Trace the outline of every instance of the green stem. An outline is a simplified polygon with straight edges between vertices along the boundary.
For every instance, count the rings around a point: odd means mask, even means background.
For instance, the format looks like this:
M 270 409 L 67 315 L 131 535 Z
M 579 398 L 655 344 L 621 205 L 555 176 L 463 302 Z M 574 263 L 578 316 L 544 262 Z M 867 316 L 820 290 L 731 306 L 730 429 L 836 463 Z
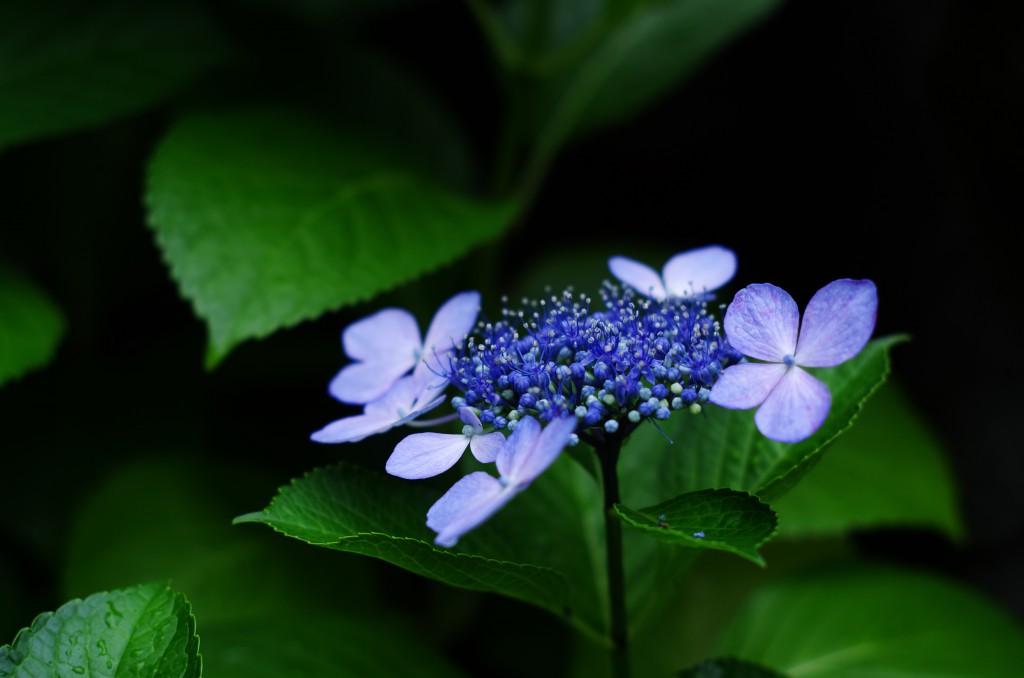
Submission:
M 610 639 L 612 644 L 611 657 L 613 676 L 617 678 L 628 678 L 630 671 L 628 645 L 627 622 L 621 524 L 613 509 L 614 505 L 620 502 L 617 471 L 617 463 L 623 439 L 622 435 L 614 435 L 605 439 L 603 444 L 596 448 L 600 459 L 604 501 L 608 586 L 610 605 Z

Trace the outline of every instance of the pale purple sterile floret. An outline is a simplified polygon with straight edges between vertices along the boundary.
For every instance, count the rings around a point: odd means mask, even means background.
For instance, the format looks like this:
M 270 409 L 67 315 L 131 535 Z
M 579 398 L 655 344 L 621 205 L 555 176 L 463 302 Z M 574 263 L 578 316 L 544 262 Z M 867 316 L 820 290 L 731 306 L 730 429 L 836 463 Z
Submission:
M 576 426 L 575 417 L 555 418 L 542 429 L 540 423 L 530 415 L 520 419 L 515 429 L 498 452 L 496 462 L 500 479 L 482 471 L 472 473 L 462 478 L 430 508 L 427 514 L 427 526 L 438 533 L 434 543 L 450 548 L 465 534 L 487 520 L 552 464 L 567 444 Z
M 669 297 L 687 297 L 710 292 L 726 284 L 734 276 L 737 266 L 736 256 L 732 250 L 718 245 L 712 245 L 686 251 L 672 257 L 664 266 L 661 274 L 645 264 L 623 256 L 614 256 L 609 259 L 609 268 L 614 276 L 643 295 L 658 301 L 663 301 Z
M 337 420 L 312 434 L 311 439 L 316 442 L 329 443 L 357 442 L 369 436 L 384 432 L 390 429 L 407 423 L 439 405 L 445 398 L 441 389 L 431 384 L 429 379 L 415 373 L 398 380 L 387 393 L 364 406 L 364 413 Z
M 832 399 L 827 386 L 801 368 L 836 366 L 852 358 L 860 352 L 873 332 L 877 310 L 877 290 L 870 280 L 841 279 L 828 284 L 815 294 L 805 309 L 802 324 L 796 302 L 783 290 L 771 284 L 752 284 L 737 293 L 724 318 L 725 333 L 730 345 L 745 355 L 766 362 L 737 364 L 724 369 L 711 391 L 710 402 L 731 409 L 746 409 L 761 405 L 755 416 L 756 427 L 769 439 L 789 443 L 799 442 L 814 433 L 827 418 Z
M 427 432 L 409 435 L 396 446 L 386 465 L 386 470 L 389 474 L 406 479 L 420 479 L 436 476 L 448 470 L 461 458 L 468 446 L 477 460 L 483 463 L 490 463 L 495 461 L 506 440 L 501 432 L 483 433 L 482 423 L 474 410 L 463 406 L 459 411 L 460 418 L 464 424 L 463 432 L 454 434 Z
M 400 378 L 411 370 L 425 379 L 434 376 L 446 362 L 444 355 L 455 345 L 459 345 L 474 326 L 480 307 L 480 293 L 473 291 L 459 293 L 447 301 L 436 313 L 430 325 L 425 340 L 421 339 L 418 324 L 412 314 L 403 309 L 387 308 L 349 325 L 341 335 L 344 353 L 353 361 L 342 369 L 329 384 L 329 393 L 341 402 L 352 404 L 366 404 L 383 396 Z

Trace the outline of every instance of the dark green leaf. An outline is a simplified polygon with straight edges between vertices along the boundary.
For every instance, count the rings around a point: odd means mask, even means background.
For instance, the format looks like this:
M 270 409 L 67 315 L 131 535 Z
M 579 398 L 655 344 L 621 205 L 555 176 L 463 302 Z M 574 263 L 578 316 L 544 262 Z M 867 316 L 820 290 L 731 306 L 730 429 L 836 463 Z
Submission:
M 537 82 L 528 104 L 540 152 L 550 154 L 567 140 L 629 118 L 698 70 L 710 57 L 780 4 L 780 0 L 735 0 L 727 3 L 714 0 L 681 0 L 586 3 L 583 9 L 576 0 L 548 3 L 547 16 L 532 20 L 546 23 L 546 32 L 537 38 L 530 38 L 531 24 L 510 13 L 504 26 L 516 39 Z M 533 39 L 539 45 L 533 48 L 528 42 Z
M 652 538 L 691 548 L 706 548 L 732 552 L 761 566 L 765 564 L 757 549 L 775 533 L 777 523 L 775 514 L 770 507 L 749 494 L 726 489 L 709 489 L 684 494 L 656 505 L 637 511 L 621 504 L 615 505 L 615 511 L 626 522 Z
M 738 411 L 709 406 L 698 416 L 676 415 L 663 427 L 672 444 L 653 426 L 643 426 L 634 432 L 623 451 L 620 472 L 623 479 L 623 499 L 633 505 L 656 502 L 663 497 L 710 487 L 724 487 L 751 492 L 764 500 L 771 500 L 787 491 L 816 460 L 822 450 L 849 427 L 865 401 L 884 380 L 888 372 L 888 351 L 905 338 L 897 336 L 871 341 L 857 357 L 838 367 L 817 371 L 816 375 L 828 385 L 832 394 L 831 412 L 822 427 L 807 440 L 794 444 L 775 443 L 762 436 L 754 426 L 754 410 Z
M 1024 632 L 1009 616 L 972 592 L 926 573 L 862 567 L 789 578 L 763 586 L 745 603 L 718 643 L 716 652 L 771 666 L 794 676 L 881 675 L 936 675 L 978 678 L 1017 675 L 1024 664 Z
M 64 320 L 59 310 L 46 295 L 18 274 L 0 265 L 0 385 L 18 377 L 28 371 L 45 365 L 52 359 L 64 329 Z
M 209 674 L 230 678 L 292 675 L 313 678 L 343 676 L 459 675 L 415 628 L 386 614 L 368 561 L 312 549 L 296 542 L 287 542 L 268 532 L 231 527 L 230 516 L 262 494 L 267 479 L 233 465 L 229 467 L 179 454 L 171 460 L 146 459 L 122 468 L 92 493 L 75 514 L 64 585 L 73 592 L 93 584 L 155 575 L 174 578 L 175 586 L 187 591 L 197 615 L 203 620 L 203 663 Z
M 962 531 L 956 509 L 954 483 L 942 445 L 896 384 L 888 382 L 871 397 L 852 429 L 836 440 L 807 477 L 772 506 L 780 516 L 780 536 L 797 537 L 838 535 L 855 528 L 870 528 L 884 525 L 930 527 L 955 537 Z
M 366 299 L 448 263 L 501 232 L 512 216 L 512 205 L 482 203 L 454 193 L 407 169 L 409 163 L 386 144 L 350 130 L 335 129 L 295 112 L 251 109 L 189 116 L 180 122 L 162 141 L 150 166 L 148 189 L 149 221 L 182 292 L 210 327 L 209 363 L 214 364 L 238 343 Z
M 265 511 L 239 517 L 235 522 L 262 522 L 287 535 L 316 545 L 380 558 L 416 573 L 455 586 L 476 590 L 497 592 L 532 603 L 560 615 L 568 606 L 566 576 L 548 567 L 535 565 L 521 559 L 530 555 L 516 552 L 515 544 L 503 543 L 512 559 L 504 559 L 505 552 L 493 558 L 489 545 L 505 541 L 480 538 L 474 551 L 464 548 L 454 551 L 432 545 L 433 533 L 424 525 L 427 510 L 440 494 L 421 483 L 413 483 L 371 472 L 350 464 L 343 463 L 329 468 L 316 470 L 284 487 Z
M 680 673 L 680 678 L 783 678 L 782 674 L 753 663 L 730 658 L 708 660 Z
M 196 678 L 202 674 L 202 660 L 199 654 L 199 640 L 190 607 L 184 596 L 171 590 L 165 583 L 154 583 L 94 594 L 83 600 L 74 600 L 63 605 L 55 612 L 38 615 L 31 627 L 22 630 L 11 645 L 0 648 L 0 677 L 25 678 L 40 676 L 138 676 Z
M 196 4 L 189 2 L 129 2 L 122 0 L 95 2 L 36 2 L 32 0 L 8 0 L 0 5 L 0 101 L 0 147 L 98 124 L 145 109 L 174 94 L 205 69 L 224 55 L 206 16 Z

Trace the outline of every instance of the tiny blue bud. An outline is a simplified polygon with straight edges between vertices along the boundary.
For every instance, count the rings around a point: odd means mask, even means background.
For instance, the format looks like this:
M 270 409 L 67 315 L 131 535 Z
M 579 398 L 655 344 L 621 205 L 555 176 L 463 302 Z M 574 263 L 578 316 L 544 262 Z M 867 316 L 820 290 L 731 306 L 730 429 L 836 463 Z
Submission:
M 460 409 L 466 406 L 466 401 L 464 397 L 456 396 L 451 399 L 451 403 L 452 407 L 456 409 Z
M 579 441 L 579 438 L 577 434 L 573 433 L 569 437 L 567 445 L 571 447 L 578 445 Z
M 670 418 L 671 412 L 667 407 L 660 407 L 656 410 L 655 415 L 656 419 L 661 420 L 666 420 Z
M 533 408 L 537 401 L 536 397 L 532 394 L 528 393 L 524 393 L 519 400 L 519 406 L 526 408 Z
M 486 424 L 490 424 L 494 422 L 496 416 L 494 412 L 490 410 L 484 410 L 480 415 L 481 422 Z
M 605 430 L 609 433 L 614 433 L 618 428 L 618 421 L 612 419 L 605 422 L 604 426 Z
M 671 402 L 671 408 L 675 410 L 682 409 L 683 405 L 682 399 L 676 396 Z
M 698 392 L 697 398 L 697 402 L 702 404 L 707 402 L 710 396 L 711 391 L 709 389 L 701 387 Z
M 589 409 L 584 418 L 584 423 L 588 426 L 594 426 L 600 423 L 603 418 L 603 413 L 595 409 Z
M 666 379 L 671 382 L 678 382 L 682 375 L 679 369 L 675 368 L 672 368 L 667 371 L 666 375 Z
M 700 531 L 693 533 L 693 537 L 697 539 L 702 539 L 705 537 L 705 533 L 703 531 Z
M 495 418 L 493 424 L 495 429 L 500 430 L 506 428 L 508 421 L 505 417 L 499 417 L 501 416 Z
M 514 421 L 520 419 L 521 415 L 517 410 L 513 410 L 508 413 L 508 417 L 507 417 L 509 421 Z
M 628 420 L 632 423 L 638 423 L 641 419 L 640 413 L 636 410 L 631 410 L 627 416 Z
M 682 391 L 681 398 L 685 406 L 686 405 L 691 405 L 697 401 L 697 393 L 695 389 L 691 388 L 688 388 Z
M 652 395 L 657 398 L 662 399 L 666 398 L 668 394 L 668 388 L 663 384 L 658 383 L 651 390 Z
M 586 375 L 586 371 L 584 367 L 578 362 L 574 362 L 569 366 L 571 375 L 574 380 L 578 381 L 582 381 Z
M 595 387 L 591 385 L 584 385 L 580 391 L 581 397 L 586 399 L 594 395 L 596 391 Z
M 478 393 L 474 390 L 468 390 L 465 395 L 465 402 L 471 405 L 479 401 L 480 397 Z
M 518 423 L 518 421 L 514 420 L 510 420 L 508 423 L 508 429 L 511 431 L 515 429 Z
M 581 418 L 585 417 L 588 412 L 588 409 L 582 405 L 575 407 L 574 413 L 576 417 Z
M 670 390 L 673 394 L 678 396 L 682 393 L 683 389 L 682 384 L 675 382 L 671 384 Z
M 653 393 L 651 389 L 645 387 L 640 389 L 638 395 L 639 398 L 644 401 L 648 400 L 652 397 L 652 393 Z
M 463 425 L 462 433 L 464 436 L 471 437 L 476 434 L 476 429 L 471 425 Z
M 649 402 L 644 402 L 639 405 L 637 409 L 640 415 L 644 417 L 648 417 L 652 415 L 656 408 Z

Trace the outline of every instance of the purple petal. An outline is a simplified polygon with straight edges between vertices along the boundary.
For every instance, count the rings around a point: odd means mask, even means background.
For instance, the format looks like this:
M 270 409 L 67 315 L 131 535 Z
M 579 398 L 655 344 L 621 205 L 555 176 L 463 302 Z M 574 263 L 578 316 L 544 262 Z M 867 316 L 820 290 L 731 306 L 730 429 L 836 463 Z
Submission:
M 752 284 L 737 292 L 725 315 L 724 326 L 729 343 L 745 355 L 767 361 L 782 362 L 784 357 L 795 353 L 800 310 L 790 295 L 780 288 L 770 284 Z
M 356 362 L 346 366 L 334 377 L 329 386 L 330 394 L 341 402 L 355 404 L 365 404 L 381 396 L 393 385 L 395 381 L 416 364 L 421 346 L 420 333 L 415 319 L 409 312 L 402 309 L 387 308 L 349 325 L 342 333 L 343 349 L 347 356 Z
M 838 365 L 855 356 L 865 345 L 873 332 L 877 310 L 877 291 L 873 281 L 842 279 L 830 283 L 815 293 L 805 309 L 796 352 L 797 364 L 810 367 L 829 367 Z
M 311 439 L 316 442 L 329 443 L 357 442 L 371 435 L 377 434 L 392 428 L 395 424 L 392 417 L 378 415 L 362 414 L 337 420 L 312 434 Z
M 640 293 L 656 300 L 664 300 L 667 294 L 660 275 L 652 268 L 642 263 L 623 256 L 614 256 L 609 259 L 609 268 L 612 274 L 622 282 L 632 287 Z
M 511 461 L 511 468 L 506 477 L 510 484 L 519 489 L 523 489 L 552 464 L 567 444 L 576 426 L 576 417 L 570 416 L 553 420 L 547 424 L 531 446 L 527 447 L 520 445 Z M 520 421 L 512 435 L 514 436 L 527 420 L 534 421 L 531 417 L 526 417 Z
M 479 418 L 475 412 L 471 407 L 461 407 L 458 412 L 460 420 L 465 424 L 472 426 L 478 432 L 482 431 L 482 424 Z
M 674 256 L 663 266 L 663 278 L 669 293 L 681 297 L 713 291 L 730 281 L 736 272 L 737 262 L 734 251 L 721 246 L 713 245 L 687 251 Z
M 386 470 L 389 474 L 406 479 L 420 479 L 436 476 L 450 469 L 461 457 L 470 440 L 462 434 L 448 434 L 425 432 L 410 435 L 400 441 L 386 463 Z
M 755 422 L 759 430 L 767 437 L 778 442 L 793 443 L 798 442 L 808 437 L 818 429 L 827 417 L 831 401 L 830 393 L 826 385 L 799 367 L 793 366 L 781 380 L 756 413 Z
M 329 393 L 340 402 L 351 404 L 366 404 L 386 393 L 402 375 L 411 368 L 412 363 L 406 364 L 399 362 L 386 363 L 380 362 L 353 362 L 343 368 L 332 380 L 329 385 Z
M 449 547 L 454 546 L 459 538 L 488 519 L 517 493 L 512 488 L 504 486 L 494 477 L 484 472 L 474 472 L 457 481 L 428 511 L 426 525 L 438 534 L 434 542 L 440 546 Z
M 436 374 L 448 365 L 443 361 L 445 354 L 452 350 L 454 346 L 460 345 L 473 328 L 480 310 L 480 294 L 475 291 L 458 293 L 442 305 L 436 313 L 429 327 L 423 346 L 423 360 L 416 368 L 417 373 Z
M 786 373 L 787 367 L 779 363 L 743 363 L 728 367 L 721 374 L 711 390 L 710 402 L 729 409 L 747 409 L 759 405 L 764 401 Z
M 529 415 L 519 420 L 514 430 L 508 437 L 506 443 L 501 449 L 496 459 L 497 468 L 502 477 L 507 478 L 511 477 L 516 466 L 516 458 L 520 456 L 526 456 L 536 443 L 541 433 L 541 427 L 538 421 Z
M 494 432 L 484 435 L 477 435 L 472 437 L 470 444 L 471 451 L 477 460 L 483 463 L 491 463 L 496 461 L 499 452 L 505 444 L 506 440 L 505 436 L 498 432 Z

